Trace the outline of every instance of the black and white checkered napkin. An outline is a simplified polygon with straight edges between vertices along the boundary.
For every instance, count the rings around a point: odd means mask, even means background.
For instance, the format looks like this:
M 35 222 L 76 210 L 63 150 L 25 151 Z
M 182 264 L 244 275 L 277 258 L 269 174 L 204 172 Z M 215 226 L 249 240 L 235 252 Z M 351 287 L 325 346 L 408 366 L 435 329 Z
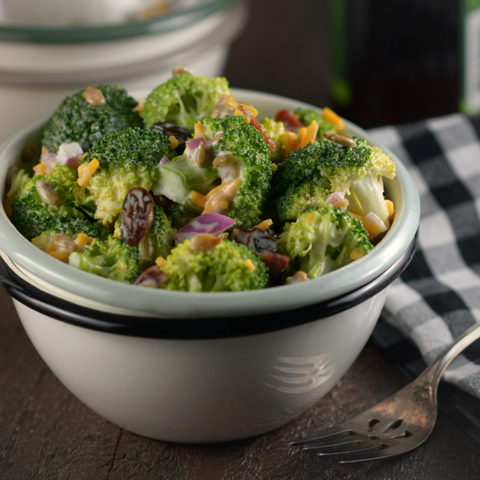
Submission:
M 373 335 L 374 340 L 397 365 L 409 376 L 415 376 L 458 336 L 475 322 L 480 322 L 480 117 L 455 114 L 419 122 L 379 128 L 369 131 L 378 143 L 390 149 L 406 164 L 415 181 L 421 197 L 421 214 L 418 251 L 402 276 L 391 287 L 382 317 Z M 460 423 L 480 440 L 480 340 L 455 360 L 444 375 L 445 385 L 440 388 L 441 404 L 452 412 Z

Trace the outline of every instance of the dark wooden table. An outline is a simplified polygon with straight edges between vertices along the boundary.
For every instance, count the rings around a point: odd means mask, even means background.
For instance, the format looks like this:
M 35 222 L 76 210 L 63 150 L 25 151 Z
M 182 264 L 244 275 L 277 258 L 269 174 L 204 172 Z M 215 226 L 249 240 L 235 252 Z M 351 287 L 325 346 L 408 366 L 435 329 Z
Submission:
M 118 428 L 91 411 L 76 399 L 54 376 L 36 352 L 26 335 L 7 295 L 2 291 L 0 295 L 0 480 L 95 480 L 100 479 L 117 480 L 183 480 L 248 480 L 263 479 L 272 480 L 367 479 L 384 480 L 480 479 L 480 446 L 441 413 L 436 428 L 427 443 L 410 453 L 397 458 L 369 464 L 343 465 L 308 454 L 300 454 L 289 446 L 289 442 L 299 437 L 302 432 L 313 432 L 317 429 L 342 420 L 400 388 L 406 381 L 370 343 L 337 386 L 313 408 L 291 423 L 275 431 L 255 438 L 224 444 L 202 445 L 177 445 L 140 437 Z

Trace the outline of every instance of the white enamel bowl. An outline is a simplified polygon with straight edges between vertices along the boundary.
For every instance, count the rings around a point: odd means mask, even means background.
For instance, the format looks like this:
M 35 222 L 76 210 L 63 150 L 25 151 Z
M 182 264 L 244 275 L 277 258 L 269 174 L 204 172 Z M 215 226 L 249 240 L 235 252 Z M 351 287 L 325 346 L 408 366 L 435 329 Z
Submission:
M 396 218 L 387 235 L 364 257 L 341 269 L 305 283 L 248 292 L 194 294 L 147 289 L 118 283 L 77 270 L 46 255 L 21 236 L 8 219 L 2 206 L 0 213 L 1 279 L 4 287 L 10 294 L 27 333 L 45 362 L 70 391 L 92 409 L 115 424 L 140 435 L 176 442 L 212 442 L 233 440 L 263 433 L 284 424 L 309 408 L 331 389 L 357 357 L 368 339 L 382 310 L 390 283 L 406 268 L 413 254 L 419 219 L 419 197 L 409 173 L 396 157 L 397 178 L 386 182 L 387 194 L 396 204 Z M 0 152 L 0 192 L 3 196 L 8 167 L 18 162 L 22 148 L 38 134 L 38 122 L 10 139 Z M 274 115 L 279 108 L 293 108 L 305 104 L 277 96 L 242 90 L 234 90 L 235 98 L 254 104 L 263 115 Z M 372 139 L 358 127 L 348 123 L 348 133 Z

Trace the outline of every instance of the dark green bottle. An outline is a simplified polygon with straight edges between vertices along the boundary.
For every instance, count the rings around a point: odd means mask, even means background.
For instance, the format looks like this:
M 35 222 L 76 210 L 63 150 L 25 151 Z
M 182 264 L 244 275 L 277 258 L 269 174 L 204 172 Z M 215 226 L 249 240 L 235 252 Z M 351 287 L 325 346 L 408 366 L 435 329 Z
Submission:
M 332 64 L 331 93 L 337 112 L 366 127 L 409 121 L 461 111 L 471 112 L 480 111 L 480 0 L 331 0 L 332 50 Z

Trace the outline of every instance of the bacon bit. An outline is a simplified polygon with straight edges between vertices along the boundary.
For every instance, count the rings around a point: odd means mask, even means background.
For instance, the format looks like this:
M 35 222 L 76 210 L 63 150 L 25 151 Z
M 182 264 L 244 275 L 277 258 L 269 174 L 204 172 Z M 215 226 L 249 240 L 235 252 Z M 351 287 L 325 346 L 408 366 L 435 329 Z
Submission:
M 176 149 L 179 144 L 178 140 L 175 136 L 171 135 L 168 138 L 168 139 L 170 142 L 170 149 L 174 150 L 175 149 Z
M 289 131 L 285 132 L 284 137 L 284 154 L 285 156 L 292 151 L 296 150 L 306 145 L 315 139 L 318 131 L 318 124 L 314 119 L 308 127 L 303 127 L 298 130 L 298 134 L 293 133 L 295 132 Z
M 300 121 L 297 115 L 286 109 L 281 109 L 283 110 L 278 111 L 275 117 L 275 120 L 283 123 L 287 131 L 297 132 L 304 125 Z
M 82 92 L 82 96 L 90 105 L 95 106 L 101 106 L 105 104 L 105 98 L 102 92 L 102 91 L 95 87 L 89 86 L 87 86 L 85 90 Z
M 363 256 L 363 252 L 361 250 L 357 249 L 353 249 L 350 254 L 350 259 L 353 261 L 357 260 Z
M 395 209 L 394 204 L 391 200 L 387 199 L 385 202 L 387 206 L 388 212 L 388 218 L 390 225 L 392 224 L 394 219 L 395 213 Z
M 331 109 L 328 107 L 324 107 L 322 111 L 322 117 L 327 121 L 333 124 L 335 128 L 339 131 L 343 130 L 344 127 L 344 123 L 342 118 Z
M 253 272 L 257 269 L 256 268 L 254 264 L 251 259 L 245 259 L 244 262 L 244 266 L 252 272 Z
M 254 116 L 250 120 L 250 125 L 254 126 L 262 135 L 266 144 L 267 144 L 269 151 L 271 152 L 276 149 L 276 145 L 272 138 L 268 135 L 266 131 L 263 127 Z
M 264 231 L 268 229 L 269 227 L 273 225 L 273 223 L 272 219 L 269 218 L 264 220 L 255 226 L 254 228 Z
M 162 256 L 158 256 L 155 260 L 155 264 L 158 268 L 162 269 L 164 267 L 165 263 L 165 258 Z
M 207 197 L 203 194 L 197 191 L 191 191 L 190 194 L 190 199 L 194 205 L 195 205 L 203 209 L 204 208 L 207 201 Z
M 235 194 L 240 184 L 240 179 L 237 178 L 223 183 L 209 191 L 206 195 L 207 200 L 202 214 L 207 213 L 223 213 L 228 209 Z
M 211 250 L 217 246 L 222 240 L 221 237 L 216 236 L 208 233 L 199 233 L 192 237 L 190 241 L 190 245 L 193 250 L 202 252 L 206 252 Z
M 201 122 L 202 121 L 197 121 L 194 125 L 194 138 L 203 137 L 205 137 L 205 133 L 203 125 Z
M 269 276 L 272 278 L 276 277 L 284 271 L 290 260 L 290 257 L 275 252 L 267 251 L 259 252 L 259 255 L 262 261 L 268 266 L 269 272 Z
M 47 165 L 42 162 L 39 163 L 33 166 L 34 176 L 39 175 L 44 176 L 47 172 L 48 174 L 48 169 Z

